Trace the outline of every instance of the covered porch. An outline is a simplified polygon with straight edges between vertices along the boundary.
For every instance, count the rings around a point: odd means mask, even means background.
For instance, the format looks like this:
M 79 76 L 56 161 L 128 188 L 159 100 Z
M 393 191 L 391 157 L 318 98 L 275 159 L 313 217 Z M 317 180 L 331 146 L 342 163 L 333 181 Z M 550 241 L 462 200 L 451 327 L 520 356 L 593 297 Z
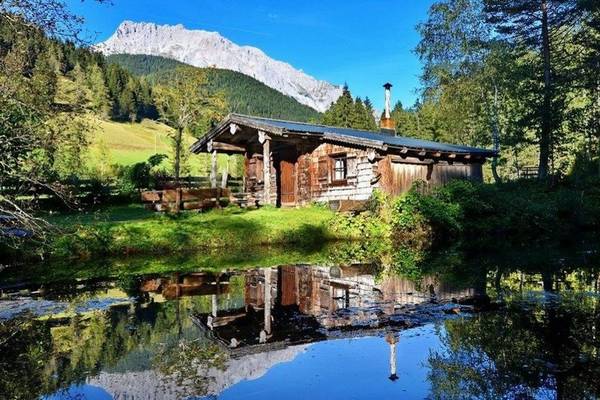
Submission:
M 223 123 L 216 127 L 190 149 L 195 153 L 209 153 L 211 157 L 210 181 L 212 187 L 217 187 L 217 159 L 220 154 L 233 155 L 241 155 L 244 159 L 244 177 L 242 190 L 243 194 L 249 198 L 249 202 L 259 205 L 294 206 L 300 203 L 298 190 L 299 168 L 298 164 L 300 155 L 313 151 L 319 144 L 310 139 L 306 136 L 302 137 L 286 134 L 270 125 L 264 125 L 253 123 L 238 124 L 228 119 Z

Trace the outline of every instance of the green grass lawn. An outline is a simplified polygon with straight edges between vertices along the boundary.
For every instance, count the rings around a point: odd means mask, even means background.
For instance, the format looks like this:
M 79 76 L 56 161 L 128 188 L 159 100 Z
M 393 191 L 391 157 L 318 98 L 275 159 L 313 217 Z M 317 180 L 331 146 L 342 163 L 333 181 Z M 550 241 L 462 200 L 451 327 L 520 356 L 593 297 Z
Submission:
M 193 212 L 185 212 L 178 215 L 165 215 L 152 213 L 139 206 L 124 206 L 75 215 L 57 215 L 50 218 L 51 222 L 63 231 L 51 245 L 51 252 L 56 257 L 91 257 L 98 254 L 107 255 L 136 254 L 171 254 L 181 252 L 220 248 L 229 250 L 262 245 L 283 245 L 287 244 L 308 245 L 334 240 L 348 239 L 347 234 L 336 228 L 334 212 L 322 207 L 311 207 L 287 209 L 280 209 L 271 207 L 249 210 L 233 207 L 201 213 Z
M 79 224 L 86 225 L 98 223 L 114 223 L 130 221 L 139 221 L 151 218 L 156 217 L 156 213 L 148 210 L 141 204 L 131 204 L 129 205 L 116 206 L 101 208 L 102 209 L 84 211 L 75 213 L 71 212 L 60 213 L 56 213 L 46 216 L 45 219 L 51 224 L 63 229 L 67 229 Z

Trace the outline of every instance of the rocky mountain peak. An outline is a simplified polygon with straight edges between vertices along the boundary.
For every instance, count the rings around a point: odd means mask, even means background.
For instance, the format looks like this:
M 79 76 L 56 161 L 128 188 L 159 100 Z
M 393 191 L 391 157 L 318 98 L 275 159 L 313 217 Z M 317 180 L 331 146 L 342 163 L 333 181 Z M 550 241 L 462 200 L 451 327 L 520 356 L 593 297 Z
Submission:
M 240 46 L 223 37 L 219 33 L 200 30 L 190 30 L 181 25 L 160 25 L 144 22 L 123 21 L 112 36 L 105 41 L 96 45 L 96 49 L 106 55 L 115 54 L 145 54 L 166 57 L 198 67 L 213 67 L 236 71 L 252 77 L 272 88 L 295 99 L 299 102 L 322 112 L 342 94 L 342 88 L 325 81 L 319 80 L 288 64 L 268 57 L 262 50 L 249 46 Z

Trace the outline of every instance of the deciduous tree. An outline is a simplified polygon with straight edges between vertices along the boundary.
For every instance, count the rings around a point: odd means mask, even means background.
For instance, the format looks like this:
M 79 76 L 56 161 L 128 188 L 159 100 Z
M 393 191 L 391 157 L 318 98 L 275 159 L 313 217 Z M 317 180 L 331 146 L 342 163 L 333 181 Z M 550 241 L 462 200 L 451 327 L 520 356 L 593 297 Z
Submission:
M 221 97 L 207 94 L 205 89 L 206 78 L 202 70 L 180 66 L 173 75 L 169 86 L 164 85 L 158 86 L 155 90 L 156 103 L 159 110 L 161 119 L 170 126 L 174 128 L 173 140 L 174 154 L 174 162 L 173 166 L 175 180 L 178 185 L 180 177 L 182 153 L 184 142 L 184 132 L 192 133 L 199 128 L 204 127 L 212 121 L 219 119 L 225 107 L 225 103 Z M 179 209 L 179 202 L 177 202 L 177 212 Z

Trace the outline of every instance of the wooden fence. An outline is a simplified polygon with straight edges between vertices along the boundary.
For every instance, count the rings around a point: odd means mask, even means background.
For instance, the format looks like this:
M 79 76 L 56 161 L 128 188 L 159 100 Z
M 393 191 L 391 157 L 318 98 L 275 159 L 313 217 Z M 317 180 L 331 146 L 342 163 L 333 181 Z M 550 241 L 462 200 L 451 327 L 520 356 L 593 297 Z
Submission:
M 521 167 L 518 171 L 518 174 L 519 178 L 528 179 L 536 179 L 538 176 L 538 167 L 536 166 L 523 166 L 525 167 Z
M 124 195 L 116 180 L 102 182 L 94 179 L 74 179 L 42 184 L 27 183 L 14 180 L 0 180 L 0 193 L 11 196 L 19 195 L 23 201 L 32 200 L 36 201 L 55 200 L 60 201 L 58 194 L 63 197 L 76 201 L 96 203 L 114 197 Z M 180 178 L 180 187 L 187 188 L 210 188 L 210 178 L 203 176 L 186 176 Z M 174 177 L 160 177 L 156 179 L 155 187 L 139 188 L 139 190 L 167 189 L 176 187 Z M 227 188 L 232 193 L 238 193 L 243 191 L 243 178 L 228 177 L 227 182 Z M 217 182 L 219 187 L 222 182 L 222 177 L 218 176 Z
M 179 186 L 186 188 L 210 188 L 211 186 L 210 177 L 204 176 L 187 176 L 185 177 L 181 177 L 179 181 Z M 226 182 L 226 187 L 235 193 L 242 192 L 244 183 L 243 178 L 229 177 Z M 157 179 L 156 188 L 159 190 L 176 187 L 176 183 L 174 177 L 161 177 Z M 217 184 L 217 187 L 222 187 L 223 178 L 222 175 L 218 175 L 216 180 Z

